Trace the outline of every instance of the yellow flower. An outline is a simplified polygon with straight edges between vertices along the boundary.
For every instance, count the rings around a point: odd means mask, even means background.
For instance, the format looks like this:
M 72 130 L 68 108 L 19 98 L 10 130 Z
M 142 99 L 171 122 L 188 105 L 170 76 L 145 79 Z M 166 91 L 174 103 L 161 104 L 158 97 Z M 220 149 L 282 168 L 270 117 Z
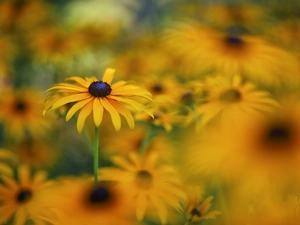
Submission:
M 3 175 L 12 176 L 13 174 L 13 170 L 8 164 L 8 162 L 16 162 L 16 155 L 15 155 L 11 152 L 7 150 L 3 149 L 0 148 L 0 176 Z
M 151 94 L 147 91 L 135 85 L 131 85 L 124 81 L 120 81 L 114 84 L 111 84 L 115 71 L 114 69 L 108 68 L 104 74 L 102 80 L 97 79 L 96 77 L 86 78 L 84 79 L 80 77 L 71 77 L 66 80 L 77 82 L 78 84 L 60 83 L 48 89 L 47 91 L 56 91 L 50 94 L 46 106 L 44 113 L 50 109 L 56 109 L 69 103 L 74 103 L 66 115 L 66 122 L 79 110 L 80 110 L 77 121 L 77 129 L 79 133 L 82 131 L 86 119 L 93 111 L 93 116 L 94 122 L 97 127 L 101 124 L 103 116 L 104 108 L 110 115 L 114 126 L 116 130 L 120 130 L 121 126 L 121 119 L 120 114 L 125 118 L 130 128 L 134 128 L 134 120 L 131 113 L 127 107 L 130 107 L 138 111 L 143 111 L 152 116 L 152 112 L 149 110 L 142 104 L 136 101 L 136 97 L 140 97 L 151 100 Z
M 183 26 L 177 30 L 170 30 L 166 36 L 166 43 L 171 46 L 176 54 L 181 55 L 186 60 L 186 68 L 199 75 L 199 72 L 204 72 L 208 70 L 215 70 L 220 71 L 224 74 L 238 73 L 244 76 L 252 78 L 268 84 L 272 84 L 290 80 L 295 80 L 296 76 L 299 71 L 299 65 L 296 57 L 292 54 L 271 44 L 256 36 L 246 35 L 244 30 L 238 27 L 232 27 L 226 32 L 220 32 L 198 24 L 192 24 Z M 286 71 L 282 74 L 280 71 Z
M 140 157 L 134 153 L 129 153 L 129 160 L 120 156 L 113 157 L 112 161 L 122 169 L 112 168 L 103 168 L 99 170 L 99 179 L 116 181 L 120 187 L 129 193 L 136 206 L 136 216 L 139 221 L 142 221 L 145 215 L 147 208 L 151 206 L 155 207 L 163 225 L 167 222 L 167 205 L 179 210 L 180 206 L 179 201 L 185 198 L 185 193 L 181 190 L 179 181 L 174 170 L 170 167 L 166 165 L 158 165 L 158 153 L 149 154 L 146 158 Z
M 207 92 L 206 103 L 199 105 L 196 110 L 199 115 L 201 115 L 201 119 L 198 120 L 201 125 L 206 125 L 215 118 L 219 118 L 222 125 L 224 126 L 238 124 L 256 116 L 262 115 L 263 112 L 271 112 L 279 103 L 269 97 L 269 93 L 256 90 L 255 86 L 249 82 L 243 83 L 240 77 L 236 75 L 232 78 L 222 77 L 210 77 L 207 81 Z
M 52 146 L 49 140 L 39 139 L 25 138 L 25 139 L 15 145 L 11 147 L 12 152 L 15 153 L 20 163 L 24 164 L 29 165 L 34 168 L 51 168 L 57 162 L 59 155 L 58 151 Z
M 12 137 L 16 139 L 20 139 L 27 135 L 36 136 L 40 136 L 46 133 L 50 129 L 51 125 L 51 120 L 44 118 L 42 114 L 43 110 L 43 100 L 40 91 L 28 89 L 20 90 L 15 91 L 10 89 L 4 91 L 1 93 L 0 102 L 1 109 L 0 114 L 0 119 L 4 124 L 5 131 L 8 133 L 9 137 Z
M 4 223 L 10 219 L 14 214 L 14 224 L 20 225 L 25 224 L 27 220 L 32 220 L 36 224 L 43 224 L 46 222 L 55 223 L 57 218 L 53 211 L 49 209 L 44 201 L 44 196 L 48 196 L 46 191 L 49 186 L 52 182 L 46 182 L 46 174 L 43 172 L 37 172 L 31 179 L 29 168 L 25 166 L 20 166 L 18 170 L 18 182 L 11 178 L 4 176 L 0 177 L 4 183 L 0 185 L 0 202 L 1 200 L 0 209 L 0 224 Z
M 50 201 L 50 206 L 59 217 L 61 224 L 71 224 L 75 225 L 90 224 L 99 225 L 103 224 L 118 225 L 130 225 L 131 223 L 132 208 L 127 196 L 126 192 L 117 187 L 113 184 L 108 182 L 99 183 L 96 188 L 94 182 L 90 177 L 81 177 L 77 178 L 69 177 L 62 177 L 55 187 L 51 189 L 51 194 L 47 197 L 52 199 Z
M 299 166 L 300 160 L 300 142 L 299 138 L 300 132 L 300 122 L 299 117 L 300 107 L 298 102 L 293 101 L 290 103 L 284 103 L 281 108 L 275 111 L 267 117 L 264 117 L 253 121 L 245 126 L 241 126 L 238 130 L 234 131 L 232 130 L 231 135 L 239 142 L 229 143 L 231 147 L 237 149 L 241 156 L 237 156 L 247 169 L 253 173 L 258 173 L 261 175 L 267 174 L 272 176 L 272 178 L 280 182 L 284 178 L 297 176 L 300 172 Z
M 214 197 L 212 196 L 207 197 L 205 200 L 201 201 L 201 192 L 200 187 L 196 186 L 194 187 L 190 187 L 188 190 L 187 197 L 188 195 L 187 200 L 184 205 L 184 211 L 186 215 L 186 221 L 192 223 L 201 221 L 207 219 L 214 219 L 217 215 L 221 214 L 221 212 L 216 210 L 208 212 L 211 206 L 211 202 Z

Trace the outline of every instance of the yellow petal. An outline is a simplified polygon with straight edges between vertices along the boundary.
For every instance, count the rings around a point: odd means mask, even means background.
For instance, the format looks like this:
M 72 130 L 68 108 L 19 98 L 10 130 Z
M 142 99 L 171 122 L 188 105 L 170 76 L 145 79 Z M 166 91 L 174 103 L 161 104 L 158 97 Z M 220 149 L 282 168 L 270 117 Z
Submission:
M 121 126 L 121 120 L 120 116 L 118 112 L 110 103 L 106 98 L 100 98 L 101 102 L 101 103 L 106 110 L 110 113 L 111 119 L 114 126 L 117 131 L 120 130 Z
M 0 163 L 0 175 L 3 174 L 10 176 L 14 175 L 13 174 L 13 171 L 11 167 L 3 163 Z
M 124 81 L 119 81 L 111 85 L 111 87 L 113 90 L 118 88 L 126 84 L 128 82 Z
M 92 96 L 88 93 L 81 93 L 79 94 L 73 94 L 68 96 L 62 97 L 53 104 L 52 109 L 55 109 L 59 107 L 68 103 L 80 101 L 91 97 Z
M 44 183 L 47 178 L 47 173 L 43 171 L 40 171 L 36 173 L 33 178 L 32 185 L 34 187 L 40 186 L 40 185 Z
M 1 224 L 6 222 L 13 214 L 15 210 L 15 205 L 13 204 L 6 204 L 0 207 L 0 222 Z
M 84 126 L 85 121 L 86 119 L 90 114 L 93 108 L 93 102 L 91 101 L 85 105 L 81 110 L 78 116 L 77 123 L 77 129 L 79 133 L 81 133 Z
M 92 98 L 88 98 L 90 99 L 83 100 L 73 105 L 69 110 L 66 116 L 66 121 L 69 121 L 76 112 L 83 107 L 89 102 L 93 99 Z
M 207 197 L 201 205 L 200 207 L 200 211 L 203 216 L 207 211 L 208 211 L 211 206 L 211 201 L 214 197 L 212 196 L 208 196 L 210 197 Z
M 76 82 L 84 87 L 88 88 L 90 86 L 90 82 L 89 82 L 82 78 L 77 76 L 72 76 L 74 77 L 70 77 L 65 80 L 71 80 Z
M 113 79 L 115 71 L 115 69 L 109 68 L 107 69 L 106 70 L 103 76 L 102 81 L 107 83 L 110 84 Z
M 103 116 L 103 107 L 100 102 L 100 99 L 99 98 L 95 98 L 93 102 L 93 116 L 95 125 L 98 127 L 101 123 Z
M 31 183 L 30 180 L 30 172 L 28 166 L 24 165 L 20 165 L 22 166 L 19 166 L 18 171 L 18 176 L 21 186 L 26 186 Z
M 153 195 L 149 195 L 150 199 L 154 205 L 158 210 L 157 211 L 158 214 L 162 224 L 166 224 L 167 220 L 167 211 L 166 206 L 162 203 L 160 199 Z
M 143 220 L 147 206 L 148 202 L 147 204 L 147 198 L 145 194 L 140 194 L 137 196 L 136 209 L 136 215 L 139 222 L 141 222 Z
M 130 129 L 133 129 L 135 125 L 134 119 L 132 115 L 128 109 L 119 103 L 113 100 L 109 100 L 109 101 L 113 106 L 113 107 L 117 109 L 117 110 L 126 120 L 128 124 Z
M 20 208 L 16 213 L 14 217 L 14 225 L 24 225 L 25 222 L 27 218 L 27 215 L 24 209 L 25 208 Z

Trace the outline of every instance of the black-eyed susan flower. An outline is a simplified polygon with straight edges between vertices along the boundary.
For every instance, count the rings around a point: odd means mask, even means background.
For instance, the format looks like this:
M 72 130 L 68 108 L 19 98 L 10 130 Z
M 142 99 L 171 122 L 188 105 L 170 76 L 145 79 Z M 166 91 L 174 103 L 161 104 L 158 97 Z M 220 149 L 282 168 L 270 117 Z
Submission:
M 112 161 L 121 168 L 120 169 L 114 168 L 105 168 L 99 169 L 99 180 L 109 180 L 116 181 L 119 187 L 127 191 L 130 196 L 132 201 L 134 201 L 136 209 L 136 218 L 141 222 L 145 216 L 147 209 L 151 206 L 155 208 L 163 225 L 167 222 L 168 210 L 168 205 L 180 211 L 180 206 L 179 201 L 185 199 L 185 195 L 180 185 L 180 182 L 173 168 L 167 165 L 158 165 L 158 154 L 156 153 L 150 154 L 145 157 L 140 157 L 135 153 L 129 153 L 129 159 L 120 156 L 113 157 Z
M 263 117 L 253 121 L 245 126 L 241 126 L 237 131 L 232 133 L 239 141 L 235 143 L 231 143 L 231 148 L 236 148 L 241 154 L 240 159 L 244 161 L 244 165 L 249 169 L 249 172 L 261 174 L 261 175 L 268 174 L 272 174 L 272 178 L 275 180 L 280 180 L 284 177 L 290 177 L 297 176 L 300 171 L 299 167 L 300 159 L 300 143 L 299 139 L 300 131 L 300 122 L 299 117 L 300 107 L 298 101 L 292 101 L 287 103 L 283 103 L 281 108 L 276 110 L 267 117 Z
M 43 106 L 43 102 L 42 93 L 38 90 L 29 89 L 15 90 L 10 89 L 2 91 L 0 98 L 0 104 L 1 108 L 0 115 L 0 120 L 4 125 L 5 130 L 9 137 L 16 139 L 21 139 L 25 136 L 29 134 L 31 136 L 40 136 L 47 133 L 50 129 L 51 125 L 51 116 L 47 119 L 42 115 L 44 104 Z
M 184 210 L 186 221 L 187 222 L 191 223 L 195 223 L 208 219 L 214 219 L 217 215 L 221 214 L 221 212 L 217 210 L 212 211 L 208 212 L 211 206 L 211 202 L 214 197 L 215 196 L 209 196 L 203 200 L 202 199 L 202 193 L 200 187 L 196 186 L 194 186 L 187 189 L 187 199 L 184 204 Z
M 252 117 L 260 116 L 264 112 L 272 112 L 274 108 L 279 106 L 278 102 L 271 98 L 269 92 L 257 90 L 253 84 L 249 82 L 243 83 L 241 77 L 236 75 L 231 78 L 225 77 L 209 77 L 207 80 L 207 94 L 205 98 L 205 103 L 198 105 L 196 111 L 201 117 L 198 122 L 202 125 L 205 125 L 215 118 L 218 118 L 223 126 L 238 124 L 238 123 L 243 122 Z
M 130 110 L 134 109 L 138 111 L 143 111 L 152 116 L 152 112 L 142 104 L 138 102 L 137 98 L 139 97 L 151 100 L 151 94 L 147 91 L 135 85 L 127 84 L 127 81 L 119 81 L 114 84 L 111 83 L 113 79 L 115 70 L 110 68 L 105 71 L 102 79 L 100 80 L 95 77 L 88 78 L 74 77 L 67 78 L 68 81 L 76 82 L 74 83 L 60 83 L 48 89 L 47 92 L 54 91 L 54 93 L 51 93 L 46 103 L 46 107 L 44 113 L 51 109 L 56 109 L 69 103 L 74 103 L 66 115 L 66 121 L 72 118 L 75 113 L 80 110 L 77 121 L 77 128 L 78 132 L 82 131 L 86 119 L 92 112 L 94 122 L 96 127 L 100 126 L 103 116 L 104 110 L 110 114 L 112 122 L 116 130 L 120 130 L 121 126 L 121 115 L 125 118 L 130 128 L 134 128 L 134 119 Z
M 89 224 L 102 225 L 100 224 L 121 225 L 128 225 L 132 224 L 132 208 L 127 196 L 127 191 L 122 190 L 112 183 L 106 182 L 98 183 L 95 188 L 93 181 L 90 177 L 61 177 L 56 186 L 52 189 L 51 194 L 47 199 L 51 198 L 50 205 L 58 216 L 60 220 L 61 224 L 72 224 L 76 225 Z M 54 199 L 53 196 L 57 196 Z
M 0 148 L 0 176 L 4 175 L 8 176 L 12 176 L 13 174 L 13 170 L 11 166 L 10 165 L 11 163 L 15 163 L 17 160 L 17 159 L 16 155 L 11 152 L 7 150 L 3 149 Z
M 46 221 L 52 224 L 55 223 L 57 218 L 53 211 L 48 208 L 46 203 L 43 198 L 47 196 L 47 188 L 53 183 L 46 180 L 46 173 L 41 171 L 36 173 L 31 179 L 29 167 L 21 165 L 18 169 L 18 181 L 6 176 L 2 176 L 1 180 L 5 183 L 0 185 L 0 202 L 1 200 L 0 209 L 0 223 L 2 224 L 8 221 L 13 217 L 14 224 L 22 225 L 30 220 L 36 224 L 44 224 Z
M 259 37 L 250 35 L 241 27 L 230 27 L 223 33 L 197 23 L 190 25 L 185 25 L 178 28 L 178 30 L 170 30 L 166 36 L 166 41 L 168 45 L 173 46 L 173 51 L 185 58 L 185 62 L 189 62 L 186 66 L 192 72 L 197 74 L 202 73 L 208 70 L 215 70 L 220 71 L 224 74 L 240 73 L 242 76 L 246 76 L 264 83 L 271 84 L 277 83 L 289 80 L 294 80 L 299 70 L 299 66 L 296 57 L 288 52 L 271 44 Z M 287 71 L 283 75 L 280 71 Z

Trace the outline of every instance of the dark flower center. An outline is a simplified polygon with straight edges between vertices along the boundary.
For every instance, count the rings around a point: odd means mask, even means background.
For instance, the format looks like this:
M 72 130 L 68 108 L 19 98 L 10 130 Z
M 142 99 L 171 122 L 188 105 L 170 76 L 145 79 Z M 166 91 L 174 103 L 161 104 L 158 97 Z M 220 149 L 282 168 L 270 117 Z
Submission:
M 100 81 L 96 81 L 92 83 L 91 83 L 88 89 L 89 92 L 92 96 L 97 97 L 104 97 L 108 96 L 111 92 L 112 90 L 110 85 L 105 82 Z
M 138 187 L 142 189 L 149 189 L 152 185 L 153 179 L 152 175 L 147 171 L 145 170 L 141 170 L 136 174 L 135 178 L 135 182 Z
M 277 124 L 273 125 L 267 130 L 266 137 L 267 142 L 272 145 L 277 146 L 287 145 L 291 142 L 292 136 L 292 132 L 290 128 L 290 127 L 285 124 Z
M 196 216 L 201 217 L 201 213 L 200 212 L 197 208 L 193 208 L 190 214 L 193 216 Z
M 101 186 L 99 187 L 98 187 L 94 189 L 93 190 L 90 195 L 89 199 L 90 203 L 95 204 L 103 203 L 108 201 L 111 197 L 111 195 L 107 188 L 106 188 L 102 186 Z
M 225 40 L 227 44 L 229 44 L 231 46 L 238 47 L 242 45 L 243 43 L 243 41 L 240 37 L 236 36 L 227 36 Z
M 21 203 L 25 203 L 29 201 L 30 200 L 32 196 L 32 192 L 29 190 L 22 190 L 18 193 L 17 197 L 16 197 L 18 202 Z
M 230 103 L 239 101 L 241 99 L 241 95 L 238 91 L 233 89 L 230 89 L 226 91 L 221 94 L 220 99 L 221 100 L 226 102 L 230 102 Z
M 26 103 L 25 102 L 21 100 L 17 100 L 15 103 L 14 108 L 15 106 L 15 111 L 20 112 L 24 112 L 26 109 Z
M 155 84 L 152 88 L 153 92 L 156 93 L 160 93 L 164 90 L 163 89 L 162 85 L 158 84 Z

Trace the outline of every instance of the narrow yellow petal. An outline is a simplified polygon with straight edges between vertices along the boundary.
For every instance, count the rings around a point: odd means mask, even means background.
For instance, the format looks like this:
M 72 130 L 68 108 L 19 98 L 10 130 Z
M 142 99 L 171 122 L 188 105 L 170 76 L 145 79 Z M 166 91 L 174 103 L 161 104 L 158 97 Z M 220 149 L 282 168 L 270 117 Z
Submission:
M 126 104 L 131 106 L 137 110 L 139 112 L 143 111 L 145 112 L 153 118 L 154 116 L 153 117 L 153 112 L 143 105 L 131 99 L 128 99 L 116 96 L 111 96 L 107 97 L 110 98 Z
M 126 81 L 119 81 L 111 85 L 111 87 L 114 91 L 114 89 L 119 89 L 117 88 L 121 87 L 127 83 Z
M 118 112 L 110 103 L 106 98 L 100 98 L 101 102 L 101 103 L 106 110 L 110 113 L 111 119 L 114 126 L 117 131 L 120 130 L 121 126 L 121 120 L 120 116 Z
M 145 194 L 139 194 L 137 197 L 136 208 L 136 213 L 137 219 L 140 223 L 143 219 L 147 208 L 147 198 Z
M 26 213 L 24 208 L 20 208 L 16 213 L 14 217 L 14 225 L 22 225 L 24 224 L 26 220 L 28 215 Z
M 76 112 L 83 107 L 89 102 L 93 99 L 92 98 L 88 98 L 90 99 L 83 100 L 73 105 L 69 110 L 66 116 L 66 121 L 69 121 Z
M 13 174 L 13 169 L 9 166 L 3 163 L 0 163 L 0 175 L 3 174 L 10 176 L 14 175 Z
M 31 184 L 30 179 L 30 174 L 29 167 L 25 165 L 21 165 L 20 167 L 19 165 L 18 172 L 18 176 L 21 186 L 27 186 L 30 182 Z
M 53 86 L 46 90 L 46 92 L 53 90 L 57 90 L 70 91 L 87 92 L 88 90 L 87 88 L 71 84 L 65 83 L 59 83 L 61 84 L 57 84 Z
M 38 171 L 40 172 L 35 173 L 34 178 L 33 176 L 32 186 L 35 187 L 39 186 L 44 183 L 47 178 L 47 173 L 43 171 Z
M 208 196 L 210 197 L 207 197 L 201 205 L 200 207 L 200 211 L 203 216 L 207 211 L 208 211 L 211 206 L 211 201 L 214 197 L 212 196 Z
M 13 214 L 15 210 L 15 205 L 13 204 L 6 204 L 0 207 L 0 222 L 1 224 L 7 222 L 8 219 L 9 221 L 9 219 Z
M 90 82 L 89 82 L 82 78 L 77 76 L 72 76 L 74 77 L 70 77 L 65 80 L 69 80 L 74 81 L 76 82 L 82 86 L 88 88 L 90 86 Z
M 135 122 L 133 117 L 129 110 L 124 106 L 117 102 L 113 100 L 108 100 L 113 106 L 113 107 L 117 109 L 117 110 L 126 120 L 128 124 L 130 129 L 133 129 L 135 125 Z
M 157 212 L 161 221 L 162 224 L 166 224 L 167 220 L 167 211 L 166 207 L 161 200 L 154 195 L 149 195 L 150 199 L 154 205 L 157 209 Z
M 93 102 L 91 101 L 85 105 L 81 110 L 78 116 L 77 123 L 77 129 L 79 133 L 81 133 L 84 126 L 85 121 L 88 116 L 89 116 L 92 111 L 93 107 Z
M 116 157 L 112 157 L 112 159 L 111 159 L 113 163 L 122 168 L 131 172 L 135 172 L 136 170 L 137 169 L 124 158 L 120 156 L 114 156 Z
M 92 96 L 88 93 L 81 93 L 79 94 L 73 94 L 68 96 L 62 97 L 53 104 L 52 109 L 55 109 L 59 107 L 68 103 L 80 101 L 91 97 Z
M 110 84 L 113 79 L 115 71 L 115 69 L 109 68 L 107 69 L 106 70 L 103 76 L 102 81 L 107 83 Z
M 103 107 L 100 102 L 100 99 L 99 98 L 95 98 L 93 102 L 93 116 L 95 125 L 98 127 L 101 123 L 103 116 L 103 111 L 104 111 Z
M 7 186 L 12 190 L 17 190 L 19 188 L 17 184 L 16 185 L 16 181 L 6 176 L 2 176 L 1 178 L 5 184 Z

